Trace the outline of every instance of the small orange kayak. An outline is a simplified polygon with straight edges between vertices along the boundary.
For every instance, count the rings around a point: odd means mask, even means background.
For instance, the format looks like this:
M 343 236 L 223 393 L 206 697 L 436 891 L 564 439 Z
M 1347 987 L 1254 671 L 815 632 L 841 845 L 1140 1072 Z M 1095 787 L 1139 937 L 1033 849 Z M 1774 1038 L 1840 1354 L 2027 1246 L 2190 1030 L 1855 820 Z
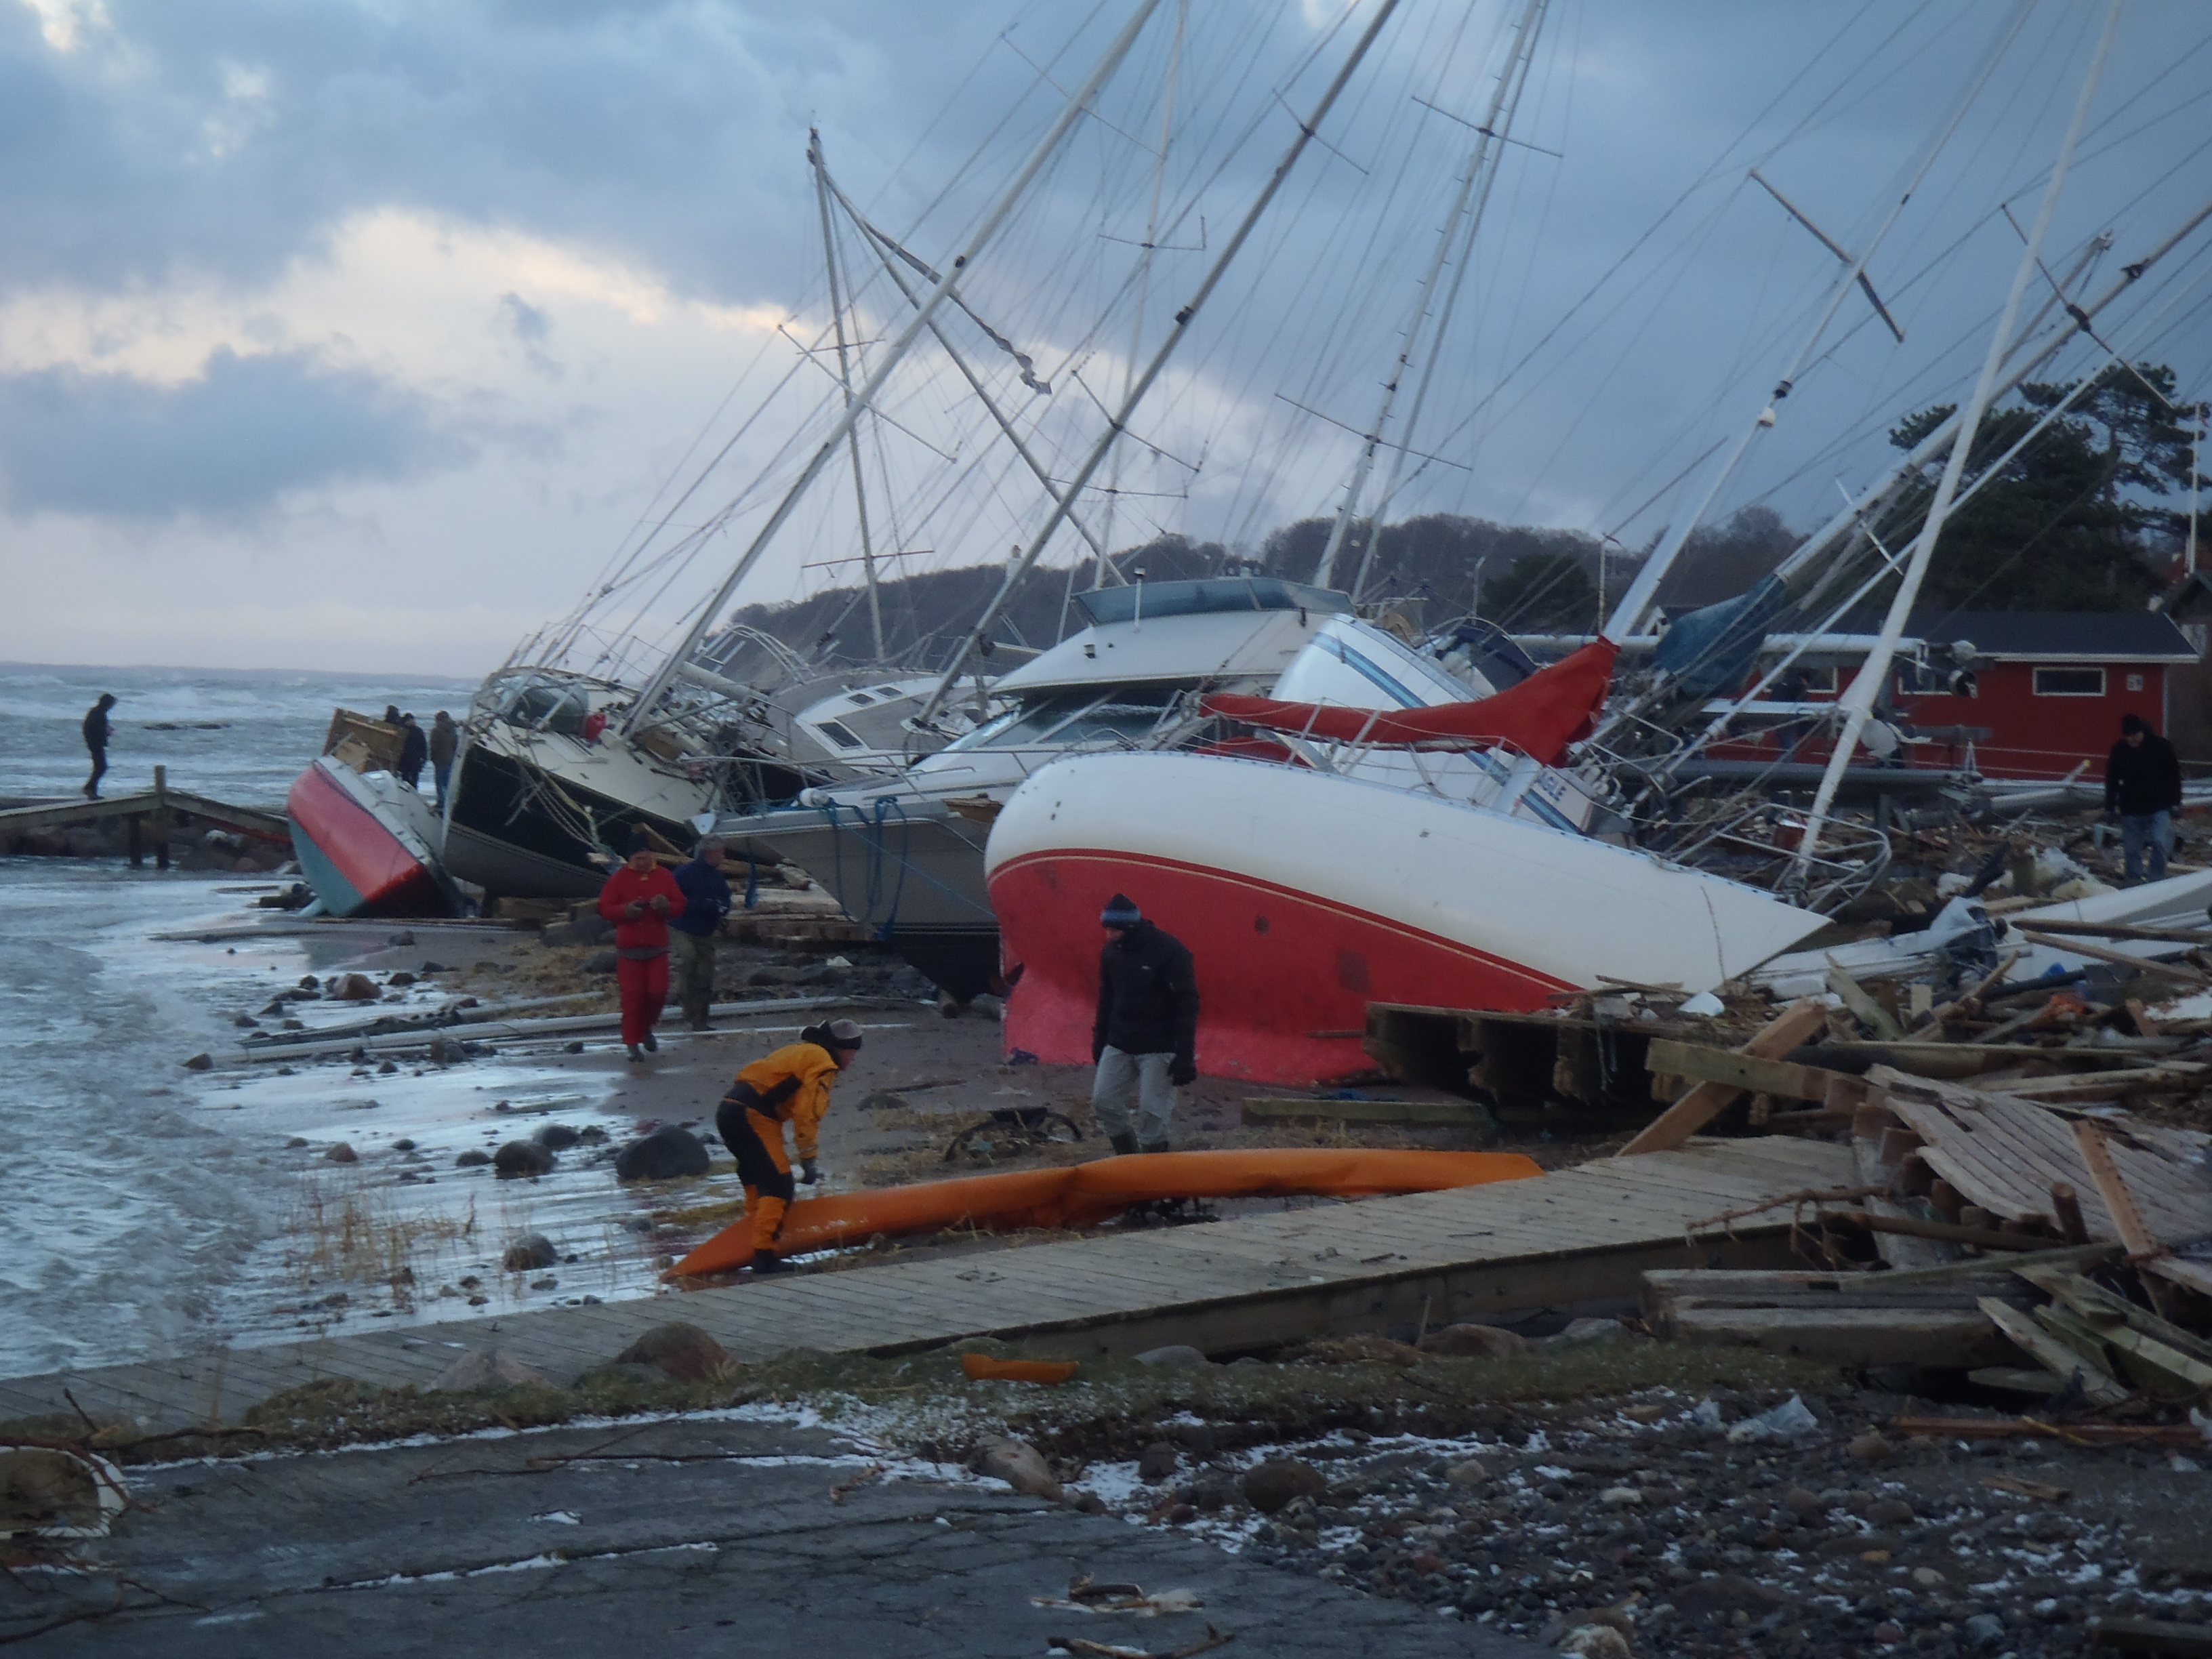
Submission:
M 1006 1172 L 801 1200 L 790 1206 L 778 1245 L 787 1257 L 858 1239 L 968 1225 L 989 1231 L 1090 1226 L 1110 1218 L 1140 1202 L 1165 1199 L 1297 1196 L 1361 1197 L 1442 1190 L 1540 1176 L 1541 1166 L 1520 1154 L 1385 1150 L 1262 1149 L 1127 1155 L 1061 1168 Z M 742 1218 L 696 1248 L 671 1271 L 675 1278 L 725 1272 L 747 1265 L 754 1252 L 750 1218 Z

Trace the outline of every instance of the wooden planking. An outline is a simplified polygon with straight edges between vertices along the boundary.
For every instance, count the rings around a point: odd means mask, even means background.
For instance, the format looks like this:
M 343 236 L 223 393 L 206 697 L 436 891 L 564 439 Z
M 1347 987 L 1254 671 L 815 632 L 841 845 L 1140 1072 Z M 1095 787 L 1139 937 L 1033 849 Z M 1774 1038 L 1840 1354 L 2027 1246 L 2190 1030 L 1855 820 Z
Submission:
M 1919 1157 L 1974 1202 L 2008 1219 L 2027 1219 L 2051 1214 L 2050 1185 L 2062 1182 L 2075 1188 L 2087 1228 L 2094 1237 L 2116 1238 L 2121 1233 L 2066 1119 L 2031 1102 L 1877 1068 L 1873 1075 L 1891 1109 L 1923 1138 Z M 2197 1143 L 2167 1131 L 2145 1136 L 2145 1147 L 2109 1139 L 2106 1145 L 2150 1233 L 2176 1242 L 2212 1232 L 2212 1187 L 2191 1164 Z
M 1514 1182 L 1289 1211 L 1226 1221 L 721 1287 L 674 1298 L 543 1310 L 6 1382 L 3 1397 L 10 1413 L 65 1407 L 64 1385 L 94 1412 L 124 1410 L 157 1428 L 237 1416 L 253 1401 L 323 1376 L 352 1376 L 388 1383 L 427 1383 L 458 1354 L 447 1342 L 500 1346 L 552 1370 L 605 1362 L 644 1328 L 679 1316 L 702 1325 L 740 1358 L 758 1359 L 797 1346 L 834 1352 L 911 1352 L 973 1335 L 999 1334 L 1068 1353 L 1127 1352 L 1177 1340 L 1221 1351 L 1345 1328 L 1380 1328 L 1429 1314 L 1433 1322 L 1634 1291 L 1644 1269 L 1703 1265 L 1683 1237 L 1691 1224 L 1805 1187 L 1841 1184 L 1852 1177 L 1848 1148 L 1781 1139 L 1705 1145 Z M 1778 1231 L 1784 1212 L 1737 1224 L 1746 1236 Z

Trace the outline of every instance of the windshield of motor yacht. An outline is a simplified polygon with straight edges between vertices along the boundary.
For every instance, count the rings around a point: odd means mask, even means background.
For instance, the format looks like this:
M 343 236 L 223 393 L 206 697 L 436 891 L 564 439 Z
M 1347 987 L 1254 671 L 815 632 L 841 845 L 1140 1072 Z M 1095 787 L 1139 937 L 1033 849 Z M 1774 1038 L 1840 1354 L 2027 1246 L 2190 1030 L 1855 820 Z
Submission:
M 943 753 L 1036 746 L 1072 747 L 1103 740 L 1136 741 L 1155 727 L 1177 693 L 1170 688 L 1119 688 L 1103 694 L 1091 690 L 1064 691 L 1027 702 L 997 716 L 946 746 Z

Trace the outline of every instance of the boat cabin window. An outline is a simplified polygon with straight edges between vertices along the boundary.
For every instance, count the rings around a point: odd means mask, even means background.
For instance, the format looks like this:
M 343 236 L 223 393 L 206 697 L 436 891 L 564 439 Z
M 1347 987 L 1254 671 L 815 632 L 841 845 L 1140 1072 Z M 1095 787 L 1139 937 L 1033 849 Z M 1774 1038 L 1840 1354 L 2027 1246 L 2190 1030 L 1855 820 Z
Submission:
M 541 730 L 569 736 L 580 736 L 591 709 L 585 694 L 572 688 L 540 684 L 525 688 L 507 706 L 501 717 L 509 724 L 529 730 Z
M 1026 703 L 999 715 L 947 745 L 946 752 L 979 749 L 1074 744 L 1106 738 L 1140 738 L 1158 721 L 1175 692 L 1169 688 L 1149 693 L 1125 689 L 1108 696 L 1091 690 L 1058 693 Z M 1157 701 L 1143 701 L 1150 694 Z
M 849 749 L 860 749 L 866 746 L 862 739 L 841 723 L 833 720 L 823 720 L 814 723 L 816 730 L 832 743 L 842 748 Z
M 874 699 L 867 692 L 855 691 L 848 694 L 848 701 L 854 707 L 862 707 L 870 706 Z

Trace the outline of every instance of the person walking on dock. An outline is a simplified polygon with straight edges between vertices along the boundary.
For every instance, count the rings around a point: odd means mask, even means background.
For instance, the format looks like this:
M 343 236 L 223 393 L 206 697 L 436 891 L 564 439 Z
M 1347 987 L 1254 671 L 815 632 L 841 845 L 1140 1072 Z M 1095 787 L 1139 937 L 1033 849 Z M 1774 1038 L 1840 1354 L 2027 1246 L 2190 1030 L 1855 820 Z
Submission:
M 2126 882 L 2131 884 L 2143 880 L 2146 845 L 2149 853 L 2149 880 L 2163 880 L 2174 842 L 2173 812 L 2182 805 L 2183 786 L 2178 755 L 2171 742 L 2151 730 L 2141 717 L 2130 713 L 2121 719 L 2122 737 L 2110 750 L 2105 778 L 2105 811 L 2118 817 L 2122 830 Z
M 717 837 L 702 840 L 693 860 L 678 867 L 672 874 L 686 901 L 682 915 L 671 922 L 673 976 L 678 1003 L 693 1031 L 706 1031 L 714 997 L 716 939 L 721 921 L 732 907 L 733 895 L 721 868 L 726 856 L 725 844 Z
M 1094 1029 L 1093 1109 L 1115 1153 L 1166 1152 L 1178 1087 L 1195 1081 L 1194 1050 L 1199 1000 L 1192 955 L 1178 940 L 1144 918 L 1134 902 L 1117 892 L 1102 913 L 1101 924 L 1111 936 L 1101 954 L 1099 1000 Z
M 112 693 L 103 693 L 84 717 L 82 725 L 82 738 L 91 757 L 90 775 L 82 792 L 88 799 L 98 800 L 100 782 L 107 769 L 106 750 L 112 736 L 112 728 L 108 712 L 118 701 Z
M 835 1081 L 854 1063 L 862 1045 L 861 1028 L 848 1018 L 802 1030 L 798 1042 L 779 1048 L 740 1070 L 717 1108 L 716 1129 L 734 1156 L 744 1187 L 755 1247 L 750 1266 L 756 1275 L 790 1271 L 778 1252 L 781 1226 L 796 1190 L 790 1157 L 784 1138 L 784 1124 L 790 1123 L 801 1168 L 797 1182 L 811 1186 L 819 1182 L 818 1133 Z
M 621 1036 L 631 1060 L 639 1061 L 659 1047 L 653 1031 L 665 1000 L 669 985 L 669 921 L 684 914 L 686 898 L 667 870 L 659 863 L 642 830 L 633 841 L 629 858 L 605 883 L 599 901 L 599 914 L 616 927 L 617 969 L 621 1005 Z
M 441 710 L 436 713 L 428 742 L 428 753 L 433 773 L 437 810 L 442 814 L 446 809 L 453 766 L 458 750 L 459 729 L 447 711 Z
M 396 769 L 397 775 L 411 789 L 418 788 L 420 773 L 428 756 L 428 741 L 411 712 L 400 715 L 399 724 L 402 743 Z

